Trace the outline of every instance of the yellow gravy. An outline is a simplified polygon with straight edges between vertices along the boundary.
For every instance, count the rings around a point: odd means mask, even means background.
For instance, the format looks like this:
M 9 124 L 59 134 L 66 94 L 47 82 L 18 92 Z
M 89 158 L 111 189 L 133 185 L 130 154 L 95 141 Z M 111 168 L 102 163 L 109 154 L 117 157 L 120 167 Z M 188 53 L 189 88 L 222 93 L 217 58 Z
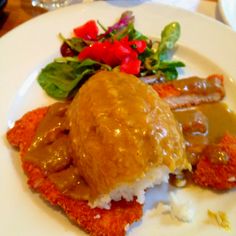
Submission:
M 88 186 L 81 176 L 73 162 L 72 154 L 70 148 L 68 134 L 69 132 L 65 114 L 68 107 L 68 103 L 56 103 L 50 107 L 49 111 L 37 129 L 36 135 L 32 144 L 24 158 L 24 160 L 32 163 L 39 167 L 44 173 L 57 187 L 64 194 L 76 199 L 88 200 L 92 197 Z M 193 164 L 196 159 L 197 154 L 201 152 L 204 147 L 208 144 L 214 143 L 227 132 L 236 135 L 236 115 L 228 109 L 224 103 L 216 103 L 212 104 L 206 104 L 188 109 L 173 111 L 176 118 L 184 128 L 184 134 L 186 141 L 187 150 L 190 158 Z M 222 154 L 221 150 L 213 152 L 210 149 L 209 153 L 213 153 L 213 160 L 219 160 L 224 163 L 227 159 L 226 155 Z M 193 125 L 195 121 L 196 126 Z

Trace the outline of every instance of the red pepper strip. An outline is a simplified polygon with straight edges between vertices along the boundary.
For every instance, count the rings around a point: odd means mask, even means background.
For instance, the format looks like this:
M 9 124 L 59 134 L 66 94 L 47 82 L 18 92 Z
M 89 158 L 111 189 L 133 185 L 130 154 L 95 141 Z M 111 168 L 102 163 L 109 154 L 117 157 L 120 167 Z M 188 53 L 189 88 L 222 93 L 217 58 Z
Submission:
M 96 40 L 97 38 L 98 32 L 98 28 L 95 21 L 93 20 L 91 20 L 87 22 L 83 25 L 78 27 L 73 30 L 76 37 L 81 38 L 85 40 Z

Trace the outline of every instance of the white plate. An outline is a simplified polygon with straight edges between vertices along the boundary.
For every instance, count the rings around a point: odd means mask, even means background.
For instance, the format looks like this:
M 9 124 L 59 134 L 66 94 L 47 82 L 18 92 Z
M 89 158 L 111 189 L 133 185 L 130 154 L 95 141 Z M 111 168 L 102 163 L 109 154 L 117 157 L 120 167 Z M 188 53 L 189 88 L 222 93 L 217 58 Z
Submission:
M 36 107 L 48 104 L 54 100 L 47 97 L 35 81 L 38 71 L 58 54 L 60 43 L 56 35 L 60 32 L 69 37 L 73 27 L 77 26 L 92 18 L 98 19 L 105 25 L 112 24 L 124 10 L 129 9 L 133 10 L 136 17 L 136 28 L 146 34 L 154 37 L 159 36 L 163 26 L 171 21 L 179 21 L 182 27 L 182 34 L 178 49 L 175 56 L 185 61 L 188 66 L 182 76 L 193 74 L 204 76 L 213 73 L 223 73 L 227 76 L 226 83 L 227 97 L 226 101 L 232 109 L 236 110 L 235 94 L 236 88 L 235 84 L 236 76 L 236 34 L 222 24 L 203 16 L 172 7 L 151 3 L 142 3 L 142 1 L 110 2 L 101 1 L 89 4 L 80 4 L 45 14 L 30 21 L 15 29 L 0 39 L 1 104 L 0 109 L 1 124 L 0 129 L 1 134 L 0 183 L 1 190 L 0 199 L 0 235 L 15 236 L 38 236 L 55 235 L 59 236 L 86 235 L 70 222 L 61 212 L 48 206 L 37 194 L 33 194 L 27 187 L 26 179 L 21 168 L 17 152 L 12 150 L 5 140 L 5 132 L 14 121 L 27 111 Z M 170 215 L 161 215 L 157 217 L 147 218 L 129 234 L 131 235 L 160 236 L 168 235 L 184 235 L 201 236 L 212 235 L 217 236 L 228 235 L 236 235 L 236 192 L 232 191 L 224 194 L 219 194 L 197 188 L 191 188 L 184 190 L 178 191 L 178 195 L 183 195 L 195 202 L 197 208 L 195 221 L 191 224 L 181 223 L 171 220 Z M 224 210 L 228 215 L 232 224 L 232 233 L 226 232 L 214 224 L 207 222 L 207 208 L 214 210 Z M 155 189 L 149 193 L 145 209 L 154 207 L 153 200 L 157 203 L 159 199 L 167 200 L 167 186 L 161 186 L 161 193 L 157 194 Z
M 225 23 L 226 23 L 233 28 L 232 29 L 236 31 L 236 0 L 219 0 L 219 9 L 223 19 Z

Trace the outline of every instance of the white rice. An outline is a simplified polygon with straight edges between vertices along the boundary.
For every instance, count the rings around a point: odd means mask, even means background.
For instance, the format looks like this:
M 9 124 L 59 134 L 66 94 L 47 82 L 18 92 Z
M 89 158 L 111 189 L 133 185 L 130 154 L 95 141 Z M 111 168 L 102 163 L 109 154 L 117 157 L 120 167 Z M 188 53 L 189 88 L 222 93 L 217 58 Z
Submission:
M 112 200 L 117 201 L 121 200 L 122 198 L 128 201 L 132 201 L 136 196 L 138 202 L 143 205 L 145 198 L 145 190 L 148 188 L 154 187 L 155 185 L 159 185 L 163 182 L 168 182 L 169 174 L 169 169 L 165 166 L 159 166 L 161 167 L 151 169 L 151 170 L 146 173 L 143 177 L 138 179 L 133 183 L 124 183 L 119 185 L 116 189 L 112 190 L 109 194 L 103 195 L 98 198 L 92 203 L 89 204 L 92 208 L 97 207 L 101 208 L 110 209 L 111 203 Z
M 195 209 L 192 202 L 186 199 L 181 198 L 172 192 L 170 194 L 170 212 L 173 218 L 175 218 L 180 221 L 185 222 L 192 222 L 195 216 Z

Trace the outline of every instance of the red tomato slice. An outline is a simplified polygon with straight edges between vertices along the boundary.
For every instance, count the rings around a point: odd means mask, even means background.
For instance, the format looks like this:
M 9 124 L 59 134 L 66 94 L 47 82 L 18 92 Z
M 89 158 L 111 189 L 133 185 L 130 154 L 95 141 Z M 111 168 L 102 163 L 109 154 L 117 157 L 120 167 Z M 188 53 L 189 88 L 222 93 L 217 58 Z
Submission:
M 98 28 L 95 21 L 93 20 L 91 20 L 87 22 L 83 25 L 78 27 L 73 30 L 76 37 L 81 38 L 87 40 L 96 40 L 97 38 L 98 32 Z
M 141 61 L 137 59 L 128 59 L 127 61 L 127 59 L 123 61 L 120 67 L 120 69 L 122 72 L 126 72 L 127 73 L 136 75 L 139 74 L 140 71 Z
M 131 42 L 130 40 L 130 45 L 134 45 L 136 50 L 140 53 L 144 52 L 146 48 L 146 44 L 147 45 L 145 40 L 132 40 Z

